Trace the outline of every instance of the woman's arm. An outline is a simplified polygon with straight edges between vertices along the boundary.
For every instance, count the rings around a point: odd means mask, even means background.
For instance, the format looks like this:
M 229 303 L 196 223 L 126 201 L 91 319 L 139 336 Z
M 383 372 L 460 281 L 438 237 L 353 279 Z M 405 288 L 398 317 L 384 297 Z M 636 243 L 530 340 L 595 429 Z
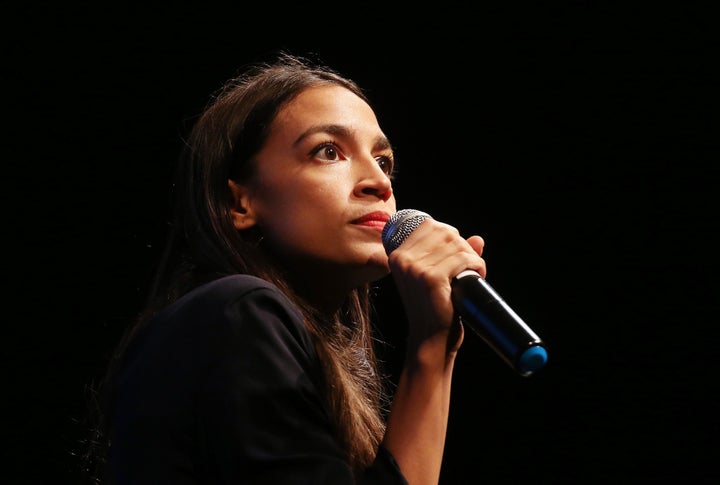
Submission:
M 455 316 L 451 298 L 451 279 L 465 269 L 474 269 L 485 276 L 485 263 L 480 256 L 484 243 L 481 237 L 474 236 L 465 241 L 452 226 L 426 219 L 389 257 L 391 271 L 404 304 L 409 322 L 405 363 L 392 404 L 384 444 L 393 455 L 410 485 L 438 484 L 447 429 L 453 368 L 458 349 L 462 343 L 464 335 L 462 326 Z

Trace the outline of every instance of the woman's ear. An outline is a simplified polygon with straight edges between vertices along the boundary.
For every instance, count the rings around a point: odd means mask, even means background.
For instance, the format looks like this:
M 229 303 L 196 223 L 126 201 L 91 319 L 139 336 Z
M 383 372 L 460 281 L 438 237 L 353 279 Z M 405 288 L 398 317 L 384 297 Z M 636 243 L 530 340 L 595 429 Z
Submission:
M 249 192 L 246 187 L 230 179 L 229 178 L 228 183 L 232 197 L 232 202 L 230 210 L 234 226 L 238 230 L 242 230 L 250 228 L 256 224 L 254 214 L 250 207 Z

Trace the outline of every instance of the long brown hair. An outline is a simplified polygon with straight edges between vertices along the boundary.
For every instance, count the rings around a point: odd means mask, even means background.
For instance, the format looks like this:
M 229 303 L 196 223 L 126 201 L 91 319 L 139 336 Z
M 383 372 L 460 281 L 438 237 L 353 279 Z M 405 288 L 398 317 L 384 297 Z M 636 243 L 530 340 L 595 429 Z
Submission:
M 192 127 L 180 157 L 173 190 L 174 210 L 166 244 L 143 312 L 126 333 L 111 360 L 100 397 L 99 407 L 106 410 L 114 369 L 122 359 L 124 349 L 139 327 L 150 323 L 154 314 L 200 284 L 228 274 L 248 274 L 261 277 L 275 284 L 300 308 L 324 367 L 327 402 L 336 424 L 337 438 L 347 451 L 348 460 L 357 472 L 372 463 L 385 430 L 384 415 L 387 403 L 383 378 L 375 352 L 372 334 L 372 310 L 369 285 L 353 290 L 337 313 L 331 316 L 321 314 L 296 293 L 265 245 L 259 244 L 260 236 L 254 229 L 239 231 L 234 228 L 230 214 L 231 196 L 227 183 L 228 178 L 242 181 L 253 173 L 253 157 L 265 143 L 271 125 L 279 110 L 305 89 L 320 84 L 340 85 L 370 103 L 357 84 L 327 67 L 304 58 L 282 52 L 271 62 L 248 66 L 241 74 L 225 83 L 212 97 Z M 101 421 L 91 440 L 97 447 L 86 455 L 87 461 L 98 462 L 97 450 L 105 447 L 109 432 Z

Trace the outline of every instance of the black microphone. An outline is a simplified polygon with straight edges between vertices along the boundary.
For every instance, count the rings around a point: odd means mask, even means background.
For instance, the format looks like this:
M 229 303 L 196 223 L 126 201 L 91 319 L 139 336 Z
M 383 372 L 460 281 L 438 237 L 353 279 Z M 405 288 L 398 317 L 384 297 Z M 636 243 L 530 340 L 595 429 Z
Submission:
M 522 376 L 530 376 L 543 367 L 548 359 L 547 350 L 544 343 L 530 328 L 506 303 L 492 287 L 475 270 L 465 270 L 454 277 L 451 284 L 453 307 L 460 316 L 464 325 L 472 330 L 483 340 L 508 364 Z M 382 230 L 382 242 L 388 255 L 394 250 L 426 219 L 431 218 L 427 213 L 411 209 L 402 209 L 391 216 Z

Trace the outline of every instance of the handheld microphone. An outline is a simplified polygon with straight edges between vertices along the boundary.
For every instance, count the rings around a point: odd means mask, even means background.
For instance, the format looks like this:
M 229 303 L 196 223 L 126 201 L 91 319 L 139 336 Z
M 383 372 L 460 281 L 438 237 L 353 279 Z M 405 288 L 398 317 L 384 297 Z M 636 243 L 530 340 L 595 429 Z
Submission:
M 464 325 L 471 329 L 511 367 L 522 376 L 530 376 L 540 369 L 546 364 L 548 357 L 544 342 L 506 303 L 494 289 L 475 270 L 465 270 L 454 277 L 451 284 L 453 307 L 461 318 Z M 391 216 L 382 230 L 382 242 L 388 255 L 394 250 L 426 219 L 432 219 L 427 213 L 412 209 L 402 209 Z

